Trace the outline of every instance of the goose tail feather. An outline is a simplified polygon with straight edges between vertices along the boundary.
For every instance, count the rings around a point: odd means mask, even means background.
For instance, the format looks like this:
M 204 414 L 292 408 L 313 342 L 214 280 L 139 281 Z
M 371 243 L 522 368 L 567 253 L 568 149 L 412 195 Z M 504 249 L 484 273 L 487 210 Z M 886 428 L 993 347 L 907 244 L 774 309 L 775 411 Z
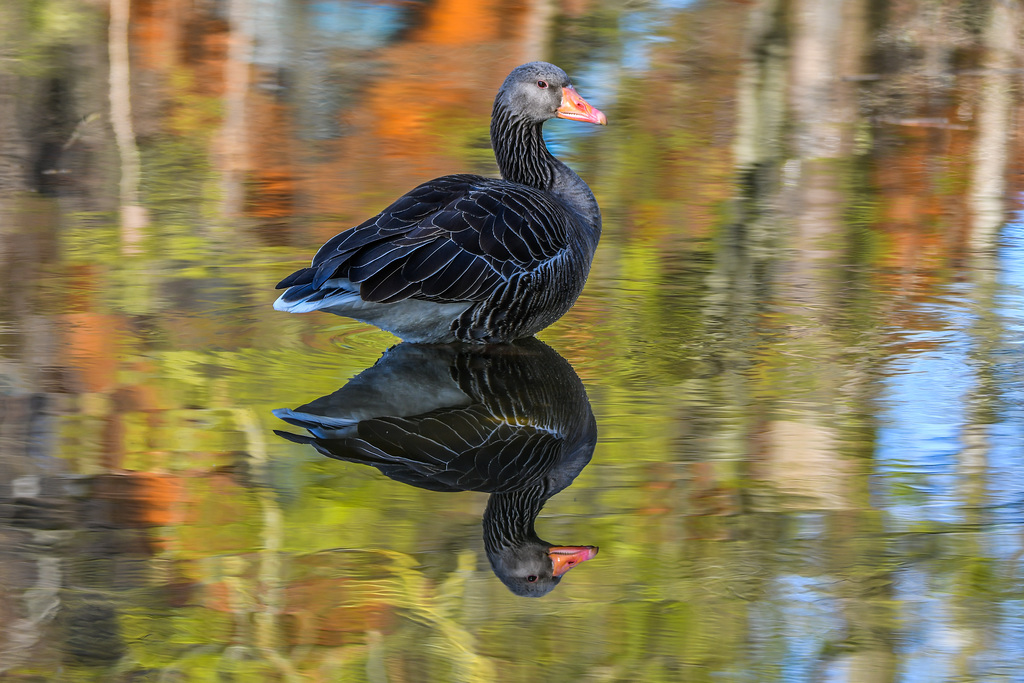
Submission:
M 318 287 L 312 282 L 290 286 L 272 305 L 275 310 L 293 313 L 303 313 L 327 309 L 336 309 L 340 312 L 346 307 L 356 303 L 360 300 L 358 291 L 352 291 L 343 285 L 335 287 L 341 280 L 328 281 L 325 286 Z

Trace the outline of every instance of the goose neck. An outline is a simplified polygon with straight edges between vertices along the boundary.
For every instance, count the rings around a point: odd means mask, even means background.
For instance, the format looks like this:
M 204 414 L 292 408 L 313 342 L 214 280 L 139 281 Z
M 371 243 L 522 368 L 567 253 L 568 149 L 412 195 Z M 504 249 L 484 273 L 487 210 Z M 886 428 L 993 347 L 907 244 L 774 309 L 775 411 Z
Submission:
M 490 134 L 493 149 L 501 175 L 507 181 L 550 191 L 555 183 L 559 162 L 548 150 L 541 133 L 542 123 L 526 120 L 515 115 L 499 103 L 496 103 L 492 117 Z
M 502 548 L 511 548 L 520 547 L 531 541 L 539 541 L 534 528 L 535 521 L 548 497 L 543 486 L 533 486 L 528 488 L 502 493 L 494 493 L 489 497 L 483 518 L 484 537 L 485 547 L 490 554 Z
M 496 102 L 491 125 L 491 135 L 492 145 L 501 175 L 506 181 L 526 185 L 552 193 L 577 212 L 589 227 L 587 233 L 591 251 L 595 248 L 601 232 L 601 215 L 595 198 L 589 187 L 574 171 L 551 154 L 542 137 L 542 123 L 525 120 L 513 114 L 500 102 Z

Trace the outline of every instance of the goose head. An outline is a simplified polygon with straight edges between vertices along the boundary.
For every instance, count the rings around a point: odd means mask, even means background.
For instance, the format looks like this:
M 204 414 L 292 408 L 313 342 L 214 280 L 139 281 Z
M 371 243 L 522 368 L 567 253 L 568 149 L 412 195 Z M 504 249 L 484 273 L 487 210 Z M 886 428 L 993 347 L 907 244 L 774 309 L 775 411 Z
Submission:
M 566 72 L 553 64 L 538 61 L 521 65 L 512 71 L 501 86 L 495 100 L 495 110 L 506 110 L 518 118 L 538 124 L 555 117 L 604 125 L 608 122 L 605 114 L 588 103 L 575 91 Z
M 538 539 L 521 545 L 503 547 L 487 554 L 495 574 L 514 594 L 525 597 L 540 597 L 547 594 L 559 583 L 566 572 L 573 567 L 596 556 L 599 548 L 592 546 L 552 546 Z

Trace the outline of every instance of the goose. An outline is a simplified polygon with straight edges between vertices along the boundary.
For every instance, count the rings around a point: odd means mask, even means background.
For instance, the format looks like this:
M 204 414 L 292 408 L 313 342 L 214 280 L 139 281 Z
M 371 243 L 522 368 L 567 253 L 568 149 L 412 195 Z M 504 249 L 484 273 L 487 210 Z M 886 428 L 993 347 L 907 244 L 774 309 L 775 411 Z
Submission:
M 537 339 L 526 339 L 504 346 L 399 344 L 337 391 L 295 409 L 275 409 L 274 414 L 289 424 L 307 429 L 309 436 L 276 430 L 278 435 L 290 441 L 310 445 L 324 455 L 339 460 L 371 466 L 395 481 L 434 491 L 482 491 L 490 494 L 483 517 L 484 548 L 495 575 L 516 595 L 536 598 L 552 591 L 569 569 L 597 556 L 597 546 L 558 546 L 538 538 L 534 523 L 547 499 L 570 485 L 591 459 L 597 440 L 596 421 L 581 382 L 567 361 Z
M 553 117 L 606 125 L 606 115 L 586 102 L 574 89 L 565 71 L 547 62 L 529 62 L 512 70 L 495 97 L 490 130 L 491 141 L 501 178 L 464 174 L 442 176 L 417 186 L 370 219 L 333 237 L 318 250 L 310 266 L 292 273 L 276 286 L 286 291 L 273 303 L 276 310 L 294 313 L 324 311 L 372 324 L 410 342 L 433 343 L 503 343 L 534 335 L 563 316 L 576 301 L 586 281 L 601 232 L 601 213 L 592 191 L 576 173 L 550 153 L 541 135 L 542 124 Z

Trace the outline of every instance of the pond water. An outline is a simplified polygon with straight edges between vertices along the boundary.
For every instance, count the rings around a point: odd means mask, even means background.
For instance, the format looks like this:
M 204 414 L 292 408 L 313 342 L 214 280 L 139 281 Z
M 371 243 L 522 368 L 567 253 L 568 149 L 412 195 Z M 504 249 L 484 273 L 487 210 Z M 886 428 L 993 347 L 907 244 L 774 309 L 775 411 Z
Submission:
M 0 680 L 28 681 L 520 681 L 1019 681 L 1024 664 L 1024 155 L 1021 144 L 1024 7 L 1008 0 L 642 0 L 363 2 L 329 0 L 11 0 L 0 9 Z M 351 319 L 274 312 L 275 285 L 335 233 L 370 216 L 414 185 L 447 172 L 497 173 L 487 136 L 493 94 L 512 66 L 535 59 L 557 62 L 609 120 L 607 128 L 554 120 L 544 128 L 550 147 L 590 184 L 603 210 L 604 232 L 586 289 L 574 308 L 533 342 L 497 349 L 420 349 Z M 534 600 L 508 590 L 494 538 L 532 535 L 573 549 L 572 568 Z M 445 475 L 380 462 L 351 446 L 351 412 L 370 424 L 444 451 Z

